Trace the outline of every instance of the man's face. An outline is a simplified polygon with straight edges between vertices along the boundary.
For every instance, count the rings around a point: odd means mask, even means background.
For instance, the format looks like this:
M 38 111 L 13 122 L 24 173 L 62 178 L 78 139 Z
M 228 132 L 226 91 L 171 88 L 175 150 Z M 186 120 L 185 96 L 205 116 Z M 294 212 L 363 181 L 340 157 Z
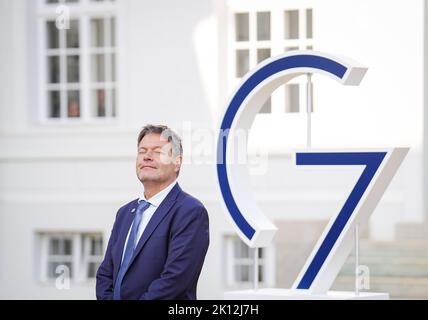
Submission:
M 143 137 L 138 146 L 138 152 L 136 162 L 136 172 L 139 179 L 142 183 L 149 182 L 153 182 L 161 184 L 167 182 L 175 180 L 181 164 L 181 156 L 173 157 L 172 152 L 172 147 L 170 142 L 159 134 L 155 133 L 149 133 Z

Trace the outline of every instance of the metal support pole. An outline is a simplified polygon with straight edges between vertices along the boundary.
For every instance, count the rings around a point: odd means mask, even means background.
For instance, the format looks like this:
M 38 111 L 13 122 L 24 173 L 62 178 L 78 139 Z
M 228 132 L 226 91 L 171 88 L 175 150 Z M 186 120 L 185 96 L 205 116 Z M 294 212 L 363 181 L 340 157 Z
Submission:
M 254 267 L 253 282 L 253 286 L 254 290 L 258 290 L 259 268 L 258 269 L 259 261 L 258 263 L 259 248 L 254 248 L 253 266 Z
M 311 123 L 312 103 L 312 83 L 311 79 L 312 75 L 313 74 L 309 73 L 307 75 L 306 98 L 307 96 L 306 102 L 307 100 L 307 148 L 311 148 Z
M 356 223 L 354 232 L 355 240 L 355 293 L 357 297 L 359 294 L 360 287 L 359 286 L 359 225 L 357 224 Z

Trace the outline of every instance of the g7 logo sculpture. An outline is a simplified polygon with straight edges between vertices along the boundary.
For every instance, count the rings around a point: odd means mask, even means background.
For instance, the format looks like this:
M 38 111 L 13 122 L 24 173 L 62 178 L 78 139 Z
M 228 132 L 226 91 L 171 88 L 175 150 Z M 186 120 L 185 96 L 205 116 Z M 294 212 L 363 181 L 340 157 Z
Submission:
M 239 154 L 247 155 L 247 145 L 237 148 L 227 139 L 238 129 L 249 130 L 256 115 L 261 108 L 263 103 L 277 87 L 302 74 L 320 73 L 329 76 L 344 85 L 359 85 L 368 69 L 349 59 L 334 57 L 330 55 L 311 51 L 297 51 L 266 60 L 255 69 L 244 77 L 239 87 L 232 97 L 222 120 L 217 149 L 217 173 L 222 197 L 235 229 L 242 240 L 252 248 L 266 247 L 272 241 L 277 229 L 258 207 L 248 182 L 248 172 L 245 165 L 232 160 Z M 322 165 L 337 166 L 349 165 L 365 167 L 362 173 L 340 211 L 333 215 L 293 285 L 293 289 L 302 289 L 314 294 L 322 294 L 328 291 L 352 249 L 354 226 L 368 220 L 410 148 L 387 148 L 389 149 L 361 150 L 314 151 L 310 150 L 295 152 L 295 164 L 299 166 L 318 166 Z

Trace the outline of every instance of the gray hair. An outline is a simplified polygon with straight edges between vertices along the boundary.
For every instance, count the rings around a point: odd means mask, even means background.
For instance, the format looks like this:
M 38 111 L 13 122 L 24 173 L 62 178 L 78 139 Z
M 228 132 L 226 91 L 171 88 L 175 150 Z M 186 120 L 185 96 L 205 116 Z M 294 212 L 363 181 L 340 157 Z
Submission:
M 182 143 L 180 136 L 171 129 L 165 125 L 154 125 L 148 124 L 142 128 L 138 136 L 137 145 L 138 146 L 143 138 L 148 134 L 152 133 L 159 134 L 165 139 L 169 142 L 171 142 L 172 149 L 172 153 L 173 157 L 182 156 L 183 152 Z

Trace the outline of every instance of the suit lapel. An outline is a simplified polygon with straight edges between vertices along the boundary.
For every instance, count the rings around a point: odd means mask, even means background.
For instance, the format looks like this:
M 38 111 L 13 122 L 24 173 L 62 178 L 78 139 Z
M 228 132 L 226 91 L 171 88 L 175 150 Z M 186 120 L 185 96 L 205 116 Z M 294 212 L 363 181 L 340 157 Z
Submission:
M 135 200 L 130 206 L 124 217 L 125 221 L 123 223 L 119 232 L 116 250 L 113 251 L 113 261 L 118 261 L 114 265 L 114 275 L 116 276 L 118 271 L 121 264 L 123 253 L 125 243 L 127 236 L 135 215 L 134 213 L 138 206 L 138 200 Z
M 160 223 L 168 213 L 175 202 L 178 195 L 181 191 L 180 187 L 177 183 L 171 190 L 167 196 L 162 202 L 157 209 L 151 218 L 144 231 L 134 251 L 134 253 L 129 265 L 130 266 L 136 257 L 142 249 L 149 238 L 153 232 Z

